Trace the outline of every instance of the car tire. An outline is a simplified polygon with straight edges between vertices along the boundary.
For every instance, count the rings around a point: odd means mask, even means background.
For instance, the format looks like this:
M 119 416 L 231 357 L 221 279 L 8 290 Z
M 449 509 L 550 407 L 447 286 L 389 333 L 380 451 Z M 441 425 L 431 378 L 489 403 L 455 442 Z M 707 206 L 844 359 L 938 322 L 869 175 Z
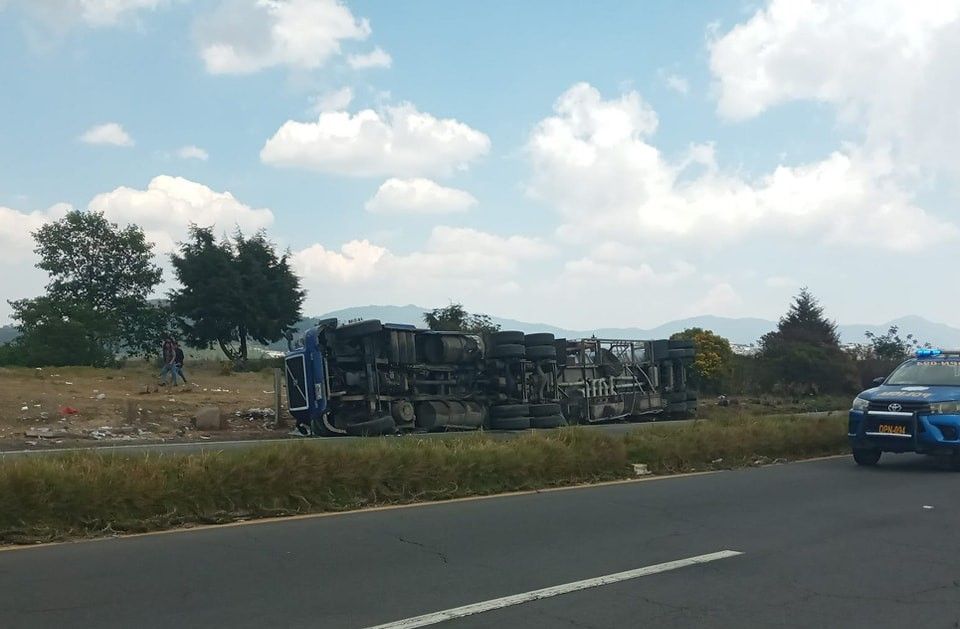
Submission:
M 877 465 L 881 457 L 882 453 L 880 449 L 864 448 L 853 448 L 852 453 L 853 457 L 857 465 L 870 467 Z
M 545 403 L 541 404 L 529 404 L 529 416 L 534 417 L 543 417 L 562 414 L 560 404 L 554 403 Z
M 489 414 L 491 418 L 510 418 L 527 416 L 530 412 L 530 406 L 526 404 L 503 404 L 505 405 L 494 406 L 490 408 Z
M 526 353 L 526 349 L 524 345 L 520 344 L 505 344 L 501 345 L 495 345 L 489 352 L 489 357 L 496 359 L 523 358 Z
M 545 345 L 553 345 L 555 341 L 555 336 L 550 333 L 534 333 L 530 334 L 526 334 L 523 340 L 524 344 L 529 347 Z
M 552 345 L 540 345 L 536 346 L 526 346 L 525 357 L 529 360 L 539 361 L 546 360 L 556 360 L 556 348 Z
M 489 341 L 492 346 L 506 345 L 519 344 L 523 345 L 525 334 L 521 331 L 497 331 L 499 332 L 494 332 L 489 335 Z

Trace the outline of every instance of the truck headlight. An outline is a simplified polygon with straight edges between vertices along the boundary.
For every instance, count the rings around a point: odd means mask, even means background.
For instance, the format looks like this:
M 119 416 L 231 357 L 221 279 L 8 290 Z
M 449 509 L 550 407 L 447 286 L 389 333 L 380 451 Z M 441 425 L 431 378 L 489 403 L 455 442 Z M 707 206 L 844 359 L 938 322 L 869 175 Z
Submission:
M 930 405 L 930 410 L 931 414 L 960 414 L 960 401 L 952 401 L 948 402 L 934 403 Z
M 867 410 L 869 406 L 869 401 L 859 397 L 856 397 L 853 402 L 850 410 L 863 412 Z

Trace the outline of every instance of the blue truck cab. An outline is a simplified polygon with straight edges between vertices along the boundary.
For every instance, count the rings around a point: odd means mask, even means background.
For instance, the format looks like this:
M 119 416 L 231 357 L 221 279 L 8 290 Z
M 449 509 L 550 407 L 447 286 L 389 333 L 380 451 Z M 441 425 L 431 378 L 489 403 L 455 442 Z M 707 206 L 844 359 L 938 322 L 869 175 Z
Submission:
M 945 351 L 937 349 L 918 349 L 915 357 L 903 362 L 875 387 L 861 392 L 854 400 L 849 413 L 848 437 L 856 464 L 869 466 L 876 465 L 883 452 L 915 452 L 924 454 L 949 456 L 956 466 L 960 460 L 960 351 Z

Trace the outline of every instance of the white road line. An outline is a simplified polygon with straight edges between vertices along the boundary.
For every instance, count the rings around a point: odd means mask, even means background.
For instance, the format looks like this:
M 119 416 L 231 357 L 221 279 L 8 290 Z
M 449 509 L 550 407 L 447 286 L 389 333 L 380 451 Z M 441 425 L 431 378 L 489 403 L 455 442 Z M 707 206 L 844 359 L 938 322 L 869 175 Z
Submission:
M 379 625 L 367 629 L 411 629 L 440 623 L 446 621 L 569 593 L 669 571 L 692 565 L 701 564 L 741 555 L 739 551 L 723 550 L 718 552 L 672 561 L 608 575 L 560 585 L 490 600 Z

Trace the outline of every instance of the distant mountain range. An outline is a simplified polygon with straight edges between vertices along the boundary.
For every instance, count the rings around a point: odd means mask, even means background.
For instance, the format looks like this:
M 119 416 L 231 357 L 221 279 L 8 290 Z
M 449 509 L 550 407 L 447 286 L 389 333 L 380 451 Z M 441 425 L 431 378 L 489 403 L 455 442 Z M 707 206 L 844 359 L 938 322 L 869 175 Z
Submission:
M 690 327 L 698 327 L 711 330 L 736 344 L 748 345 L 754 343 L 763 335 L 776 328 L 777 322 L 759 318 L 731 318 L 707 315 L 676 320 L 648 329 L 636 327 L 571 330 L 544 323 L 525 322 L 491 315 L 492 321 L 505 330 L 514 329 L 529 332 L 549 332 L 561 337 L 571 338 L 590 337 L 649 339 L 654 338 L 666 338 L 674 333 Z M 880 334 L 886 333 L 890 326 L 897 326 L 901 337 L 912 333 L 921 343 L 928 342 L 937 347 L 960 348 L 960 329 L 944 324 L 933 322 L 915 315 L 901 317 L 881 324 L 840 324 L 837 328 L 844 343 L 866 342 L 864 333 L 868 331 Z M 413 305 L 399 306 L 388 305 L 384 306 L 371 305 L 342 309 L 306 319 L 297 327 L 301 330 L 313 325 L 320 319 L 335 317 L 344 322 L 354 319 L 379 319 L 385 322 L 402 323 L 424 326 L 423 313 L 431 309 Z
M 657 327 L 646 329 L 637 327 L 572 330 L 544 323 L 534 323 L 493 316 L 492 320 L 504 330 L 514 329 L 529 332 L 549 332 L 561 337 L 571 338 L 590 337 L 649 339 L 666 338 L 678 331 L 692 327 L 698 327 L 711 330 L 736 344 L 747 345 L 754 343 L 763 335 L 776 327 L 775 321 L 758 318 L 731 318 L 707 315 L 669 321 Z M 844 343 L 864 342 L 866 330 L 883 335 L 892 324 L 898 327 L 901 337 L 912 333 L 921 343 L 928 342 L 934 346 L 955 349 L 960 347 L 960 329 L 945 324 L 933 322 L 917 315 L 909 315 L 880 324 L 842 324 L 837 327 Z M 355 319 L 379 319 L 385 322 L 400 323 L 424 326 L 423 313 L 431 309 L 419 306 L 369 305 L 338 310 L 316 317 L 305 318 L 297 327 L 301 332 L 321 319 L 335 317 L 342 322 Z M 0 345 L 16 338 L 17 332 L 13 326 L 0 326 Z M 286 349 L 285 340 L 271 345 L 271 349 Z

